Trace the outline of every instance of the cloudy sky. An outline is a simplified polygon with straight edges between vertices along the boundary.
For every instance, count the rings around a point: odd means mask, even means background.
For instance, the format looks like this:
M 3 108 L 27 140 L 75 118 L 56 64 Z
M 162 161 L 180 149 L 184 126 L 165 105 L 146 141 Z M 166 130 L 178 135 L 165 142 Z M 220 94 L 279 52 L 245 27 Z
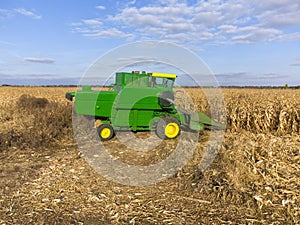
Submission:
M 100 56 L 112 49 L 127 43 L 146 40 L 160 40 L 172 42 L 189 49 L 199 56 L 209 67 L 215 75 L 221 85 L 283 85 L 287 83 L 291 86 L 300 84 L 300 2 L 293 0 L 197 0 L 186 1 L 182 0 L 163 0 L 159 1 L 151 0 L 139 1 L 85 0 L 0 0 L 0 84 L 76 84 L 89 66 Z

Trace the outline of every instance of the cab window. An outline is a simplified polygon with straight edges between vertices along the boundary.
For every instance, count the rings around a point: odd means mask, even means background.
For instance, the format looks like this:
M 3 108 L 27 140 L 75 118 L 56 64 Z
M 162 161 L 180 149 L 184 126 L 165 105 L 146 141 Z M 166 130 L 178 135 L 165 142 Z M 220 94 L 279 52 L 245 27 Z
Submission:
M 164 84 L 163 83 L 163 78 L 157 77 L 155 81 L 155 84 L 160 85 Z
M 168 88 L 172 88 L 173 82 L 173 80 L 168 78 L 167 77 L 164 81 L 164 87 Z
M 173 80 L 169 78 L 153 77 L 152 78 L 150 83 L 150 87 L 159 87 L 172 88 L 173 84 Z

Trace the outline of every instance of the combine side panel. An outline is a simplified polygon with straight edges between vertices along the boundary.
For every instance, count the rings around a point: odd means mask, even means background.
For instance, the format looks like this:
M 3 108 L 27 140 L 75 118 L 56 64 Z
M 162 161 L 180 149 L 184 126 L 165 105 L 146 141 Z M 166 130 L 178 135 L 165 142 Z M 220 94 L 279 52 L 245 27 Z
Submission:
M 112 91 L 95 91 L 91 90 L 89 91 L 77 91 L 75 97 L 76 113 L 86 115 L 96 116 L 103 117 L 109 117 L 111 116 L 111 112 L 112 106 L 117 95 L 117 93 Z
M 142 110 L 132 109 L 134 110 L 128 109 L 119 109 L 113 111 L 112 122 L 114 127 L 131 127 L 133 131 L 140 130 L 144 130 L 144 128 L 148 128 L 149 130 L 150 123 L 153 117 L 153 111 L 151 110 Z
M 95 114 L 95 104 L 97 100 L 98 94 L 97 92 L 89 91 L 82 91 L 80 90 L 76 92 L 75 99 L 75 103 L 76 113 L 78 114 L 94 116 Z

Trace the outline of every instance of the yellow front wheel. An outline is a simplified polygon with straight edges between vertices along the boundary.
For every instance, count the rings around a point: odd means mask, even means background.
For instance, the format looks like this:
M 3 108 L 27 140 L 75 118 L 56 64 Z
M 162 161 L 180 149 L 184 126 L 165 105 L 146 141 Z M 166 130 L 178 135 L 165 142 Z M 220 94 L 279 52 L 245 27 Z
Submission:
M 177 137 L 179 133 L 180 129 L 179 125 L 177 123 L 173 122 L 169 123 L 166 126 L 165 131 L 165 135 L 166 137 L 171 139 Z
M 114 131 L 112 127 L 108 124 L 102 124 L 97 128 L 97 132 L 99 137 L 101 141 L 106 141 L 111 139 L 114 135 Z
M 177 137 L 180 133 L 180 125 L 179 121 L 175 118 L 171 117 L 166 117 L 160 119 L 157 124 L 156 131 L 157 136 L 162 139 L 173 139 Z

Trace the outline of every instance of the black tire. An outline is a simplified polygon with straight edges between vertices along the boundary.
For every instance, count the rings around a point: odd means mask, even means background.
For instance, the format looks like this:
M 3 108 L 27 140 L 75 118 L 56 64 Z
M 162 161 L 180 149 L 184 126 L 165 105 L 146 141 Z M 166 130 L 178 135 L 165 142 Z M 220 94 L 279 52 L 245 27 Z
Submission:
M 158 101 L 159 105 L 163 108 L 167 108 L 171 106 L 173 104 L 174 100 L 174 93 L 173 93 L 169 91 L 166 91 L 162 92 L 159 96 Z
M 181 132 L 180 125 L 179 121 L 176 119 L 172 117 L 164 117 L 166 118 L 161 118 L 158 122 L 156 128 L 156 135 L 160 138 L 164 140 L 165 139 L 173 139 L 177 137 L 180 133 Z M 167 131 L 171 128 L 171 133 Z
M 107 141 L 113 138 L 115 134 L 113 129 L 110 125 L 106 124 L 101 124 L 97 129 L 97 133 L 101 141 Z

